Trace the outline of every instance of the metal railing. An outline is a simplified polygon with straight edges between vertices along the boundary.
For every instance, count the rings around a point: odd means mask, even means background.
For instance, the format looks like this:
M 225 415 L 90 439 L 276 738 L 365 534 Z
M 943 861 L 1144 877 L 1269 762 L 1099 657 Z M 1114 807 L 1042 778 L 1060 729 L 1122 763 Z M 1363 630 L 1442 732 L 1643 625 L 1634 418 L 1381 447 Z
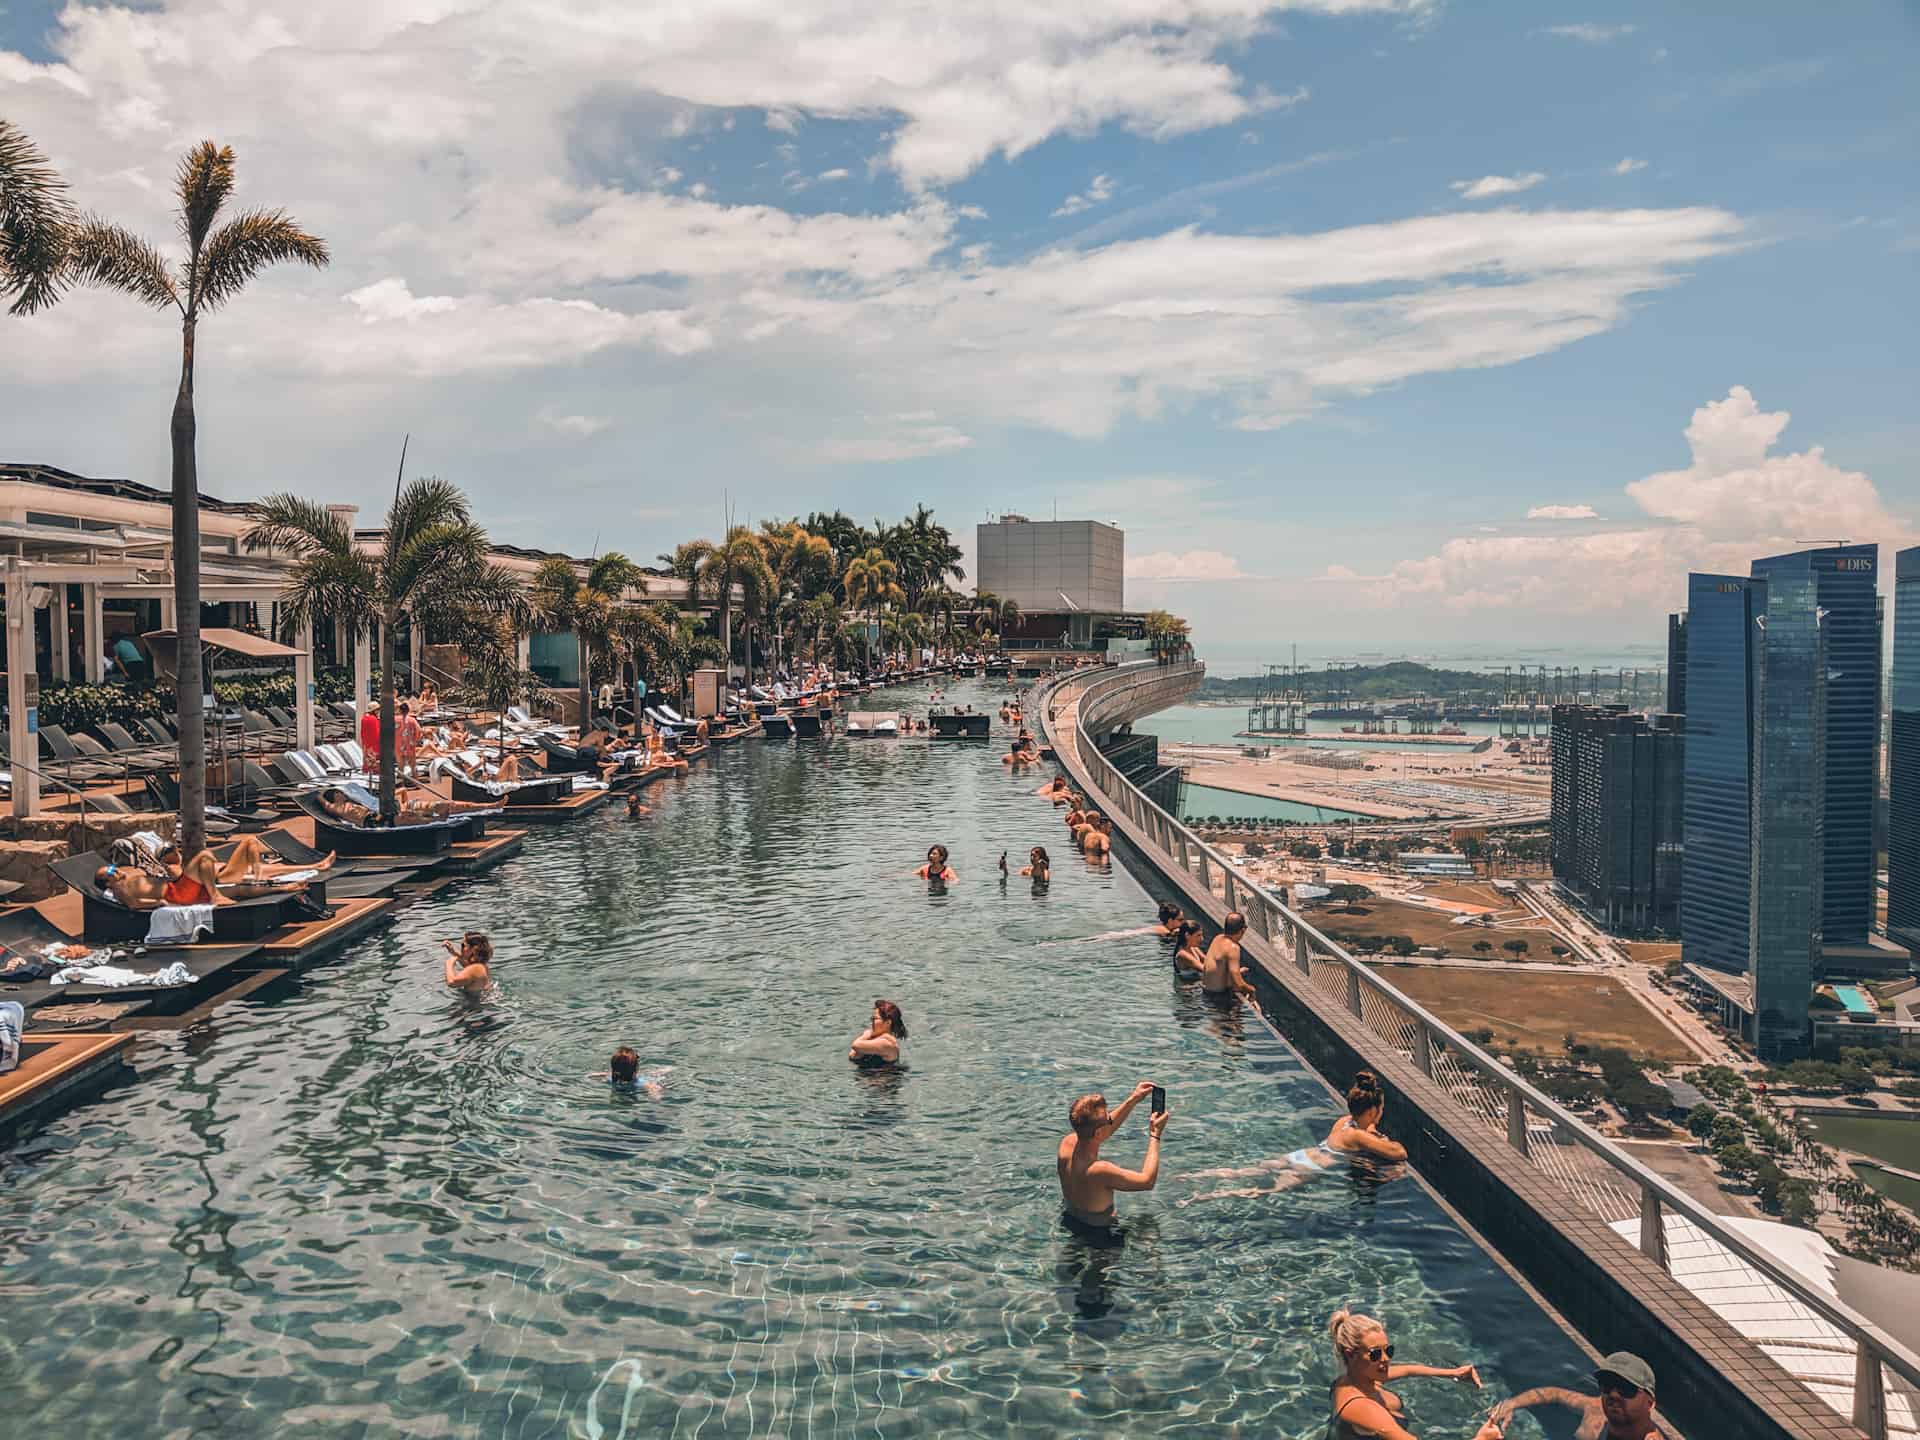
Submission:
M 1103 672 L 1095 678 L 1064 676 L 1043 686 L 1037 708 L 1058 755 L 1063 748 L 1056 728 L 1071 723 L 1071 755 L 1109 813 L 1124 816 L 1156 851 L 1158 862 L 1185 872 L 1227 909 L 1244 913 L 1257 953 L 1263 942 L 1272 963 L 1289 966 L 1314 990 L 1403 1055 L 1475 1124 L 1501 1138 L 1517 1158 L 1574 1202 L 1610 1224 L 1636 1221 L 1638 1249 L 1664 1270 L 1670 1270 L 1665 1216 L 1682 1219 L 1766 1277 L 1833 1333 L 1801 1336 L 1790 1348 L 1854 1354 L 1852 1423 L 1874 1440 L 1887 1440 L 1886 1370 L 1920 1392 L 1920 1357 L 1844 1303 L 1815 1288 L 1688 1195 L 1620 1149 L 1492 1055 L 1468 1040 L 1341 947 L 1129 782 L 1100 752 L 1094 738 L 1103 717 L 1127 708 L 1128 697 L 1169 677 L 1169 666 L 1141 663 Z M 1804 1384 L 1836 1377 L 1793 1375 Z M 1083 688 L 1070 699 L 1060 693 L 1075 684 Z

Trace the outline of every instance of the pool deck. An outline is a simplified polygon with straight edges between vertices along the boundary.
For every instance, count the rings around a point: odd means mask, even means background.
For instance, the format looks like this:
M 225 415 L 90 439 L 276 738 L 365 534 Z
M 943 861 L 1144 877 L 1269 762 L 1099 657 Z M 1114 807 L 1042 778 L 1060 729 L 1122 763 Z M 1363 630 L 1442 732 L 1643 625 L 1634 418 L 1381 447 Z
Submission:
M 22 1058 L 19 1067 L 0 1078 L 0 1139 L 9 1139 L 20 1130 L 69 1107 L 131 1072 L 125 1057 L 135 1038 L 130 1034 L 86 1032 L 44 1036 L 29 1030 L 22 1040 Z

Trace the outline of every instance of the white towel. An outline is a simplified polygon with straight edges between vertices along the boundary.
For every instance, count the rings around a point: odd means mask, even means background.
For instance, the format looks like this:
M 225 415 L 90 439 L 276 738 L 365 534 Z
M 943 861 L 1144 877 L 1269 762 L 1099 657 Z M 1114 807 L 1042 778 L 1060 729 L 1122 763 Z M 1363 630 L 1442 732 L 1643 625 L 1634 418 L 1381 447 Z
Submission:
M 211 904 L 180 906 L 161 906 L 152 912 L 147 944 L 192 943 L 202 931 L 210 935 L 214 932 L 213 908 Z
M 19 1002 L 2 1002 L 0 1006 L 0 1075 L 16 1068 L 19 1064 L 21 1040 L 25 1022 L 25 1009 Z
M 70 966 L 50 977 L 50 984 L 82 984 L 108 988 L 147 987 L 169 987 L 193 984 L 196 979 L 182 963 L 177 962 L 150 974 L 113 966 Z
M 155 832 L 143 830 L 132 833 L 128 838 L 133 844 L 155 859 L 168 847 L 169 842 Z

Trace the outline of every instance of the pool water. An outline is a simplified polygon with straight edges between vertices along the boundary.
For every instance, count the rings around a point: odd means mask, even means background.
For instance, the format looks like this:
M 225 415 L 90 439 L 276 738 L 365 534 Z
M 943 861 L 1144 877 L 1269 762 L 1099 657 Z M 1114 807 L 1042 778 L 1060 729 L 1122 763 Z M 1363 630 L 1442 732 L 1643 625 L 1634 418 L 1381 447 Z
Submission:
M 1182 820 L 1203 819 L 1212 815 L 1230 818 L 1275 819 L 1320 824 L 1369 819 L 1357 812 L 1267 796 L 1255 795 L 1187 781 L 1181 787 Z
M 1348 1301 L 1389 1320 L 1401 1360 L 1480 1364 L 1486 1394 L 1429 1379 L 1403 1383 L 1421 1436 L 1466 1436 L 1491 1399 L 1531 1383 L 1580 1383 L 1582 1355 L 1414 1183 L 1329 1175 L 1284 1195 L 1179 1204 L 1211 1187 L 1183 1174 L 1278 1155 L 1323 1136 L 1335 1113 L 1327 1091 L 1271 1032 L 1177 991 L 1159 941 L 1130 931 L 1151 917 L 1153 898 L 1123 868 L 1093 869 L 1066 850 L 1056 812 L 999 762 L 999 746 L 848 740 L 745 743 L 650 793 L 648 817 L 617 810 L 528 841 L 524 856 L 406 911 L 388 933 L 139 1052 L 140 1077 L 0 1157 L 0 1224 L 8 1301 L 0 1348 L 9 1429 L 64 1437 L 191 1434 L 368 1436 L 1311 1435 L 1324 1426 L 1328 1312 Z M 1165 1084 L 1173 1111 L 1159 1191 L 1121 1198 L 1125 1245 L 1093 1250 L 1061 1230 L 1052 1158 L 1073 1096 L 1097 1088 L 1116 1101 L 1141 1077 Z M 902 1073 L 856 1072 L 844 1055 L 877 995 L 899 1001 L 912 1031 Z M 446 992 L 437 939 L 477 925 L 495 937 L 497 992 L 475 1003 Z M 593 1076 L 622 1042 L 663 1075 L 660 1094 L 618 1094 Z M 1052 887 L 998 883 L 993 862 L 1040 843 L 1054 850 Z M 909 876 L 930 840 L 949 842 L 960 880 L 938 896 Z M 1108 1155 L 1134 1164 L 1145 1142 L 1144 1112 L 1109 1142 Z M 1510 1435 L 1571 1435 L 1524 1417 Z M 985 706 L 998 692 L 970 683 L 952 694 Z M 875 705 L 924 705 L 899 691 Z

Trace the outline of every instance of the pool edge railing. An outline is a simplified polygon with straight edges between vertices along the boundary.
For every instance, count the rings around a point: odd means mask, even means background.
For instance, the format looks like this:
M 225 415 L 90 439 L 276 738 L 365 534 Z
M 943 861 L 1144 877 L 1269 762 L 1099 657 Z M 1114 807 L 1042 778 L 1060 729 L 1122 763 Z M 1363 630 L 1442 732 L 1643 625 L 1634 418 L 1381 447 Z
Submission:
M 1366 966 L 1138 789 L 1101 755 L 1096 737 L 1123 712 L 1128 720 L 1171 702 L 1139 692 L 1203 672 L 1200 664 L 1141 663 L 1055 677 L 1042 684 L 1036 709 L 1057 757 L 1083 789 L 1094 793 L 1144 858 L 1206 900 L 1216 922 L 1229 909 L 1245 914 L 1257 966 L 1327 1023 L 1355 1024 L 1410 1064 L 1452 1118 L 1503 1144 L 1508 1155 L 1602 1223 L 1610 1236 L 1671 1276 L 1667 1216 L 1690 1224 L 1819 1316 L 1855 1354 L 1850 1424 L 1871 1440 L 1889 1440 L 1884 1370 L 1920 1391 L 1920 1356 L 1836 1298 L 1819 1291 L 1692 1198 L 1630 1155 Z M 1841 1414 L 1808 1380 L 1778 1365 L 1778 1374 L 1836 1421 Z M 1638 1218 L 1637 1245 L 1610 1227 Z M 1758 1354 L 1761 1347 L 1731 1331 Z M 1588 1159 L 1574 1164 L 1569 1149 Z M 1787 1432 L 1820 1435 L 1821 1428 Z M 1061 693 L 1079 687 L 1068 703 Z

